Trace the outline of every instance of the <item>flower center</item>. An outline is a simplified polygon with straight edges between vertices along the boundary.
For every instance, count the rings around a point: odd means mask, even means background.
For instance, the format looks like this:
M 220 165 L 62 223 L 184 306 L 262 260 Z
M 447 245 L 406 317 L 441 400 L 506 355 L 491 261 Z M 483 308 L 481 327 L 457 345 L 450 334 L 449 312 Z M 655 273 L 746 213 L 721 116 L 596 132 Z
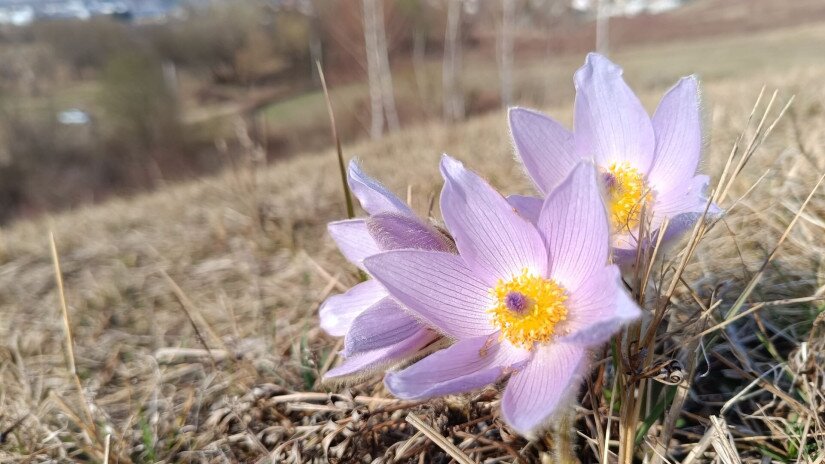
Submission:
M 611 163 L 602 174 L 602 181 L 605 187 L 607 195 L 607 206 L 613 231 L 617 233 L 625 233 L 634 229 L 639 225 L 642 203 L 652 203 L 653 196 L 642 174 L 627 162 Z
M 509 281 L 501 280 L 490 291 L 496 302 L 493 308 L 489 310 L 493 317 L 493 323 L 501 330 L 501 337 L 506 339 L 514 345 L 529 349 L 536 343 L 548 342 L 552 337 L 557 324 L 565 320 L 567 315 L 567 309 L 564 304 L 567 298 L 564 288 L 554 281 L 533 275 L 526 269 Z

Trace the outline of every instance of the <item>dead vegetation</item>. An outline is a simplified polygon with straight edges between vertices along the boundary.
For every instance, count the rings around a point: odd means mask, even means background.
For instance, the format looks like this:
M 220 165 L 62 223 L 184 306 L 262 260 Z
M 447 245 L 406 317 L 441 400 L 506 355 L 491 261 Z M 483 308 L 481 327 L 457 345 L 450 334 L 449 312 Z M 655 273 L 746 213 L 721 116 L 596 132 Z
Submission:
M 324 297 L 352 286 L 359 279 L 325 236 L 325 223 L 346 215 L 334 151 L 303 155 L 267 167 L 240 130 L 244 151 L 233 154 L 233 168 L 222 175 L 128 200 L 118 200 L 12 226 L 0 232 L 0 459 L 9 462 L 538 462 L 553 462 L 556 456 L 553 437 L 529 442 L 511 434 L 496 416 L 497 389 L 422 403 L 402 402 L 389 398 L 376 374 L 347 387 L 321 384 L 319 377 L 335 363 L 339 342 L 321 333 L 315 313 Z M 651 269 L 646 298 L 639 295 L 655 322 L 625 336 L 638 342 L 595 354 L 594 369 L 582 390 L 576 410 L 577 451 L 582 462 L 616 461 L 619 451 L 634 448 L 636 458 L 659 462 L 822 462 L 825 443 L 825 318 L 823 311 L 823 191 L 813 190 L 825 168 L 825 96 L 820 89 L 825 67 L 817 64 L 704 83 L 711 135 L 703 169 L 712 176 L 728 216 L 667 253 Z M 435 166 L 442 150 L 461 158 L 507 192 L 528 192 L 530 184 L 512 161 L 504 116 L 498 113 L 448 127 L 436 124 L 409 129 L 376 142 L 344 147 L 346 155 L 362 157 L 366 169 L 412 200 L 413 207 L 424 216 L 440 186 Z M 570 104 L 546 109 L 569 124 Z M 642 96 L 652 106 L 663 89 L 657 87 Z M 797 97 L 779 123 L 772 125 L 793 93 Z M 768 89 L 748 117 L 764 83 Z M 50 231 L 54 233 L 56 254 L 50 250 Z

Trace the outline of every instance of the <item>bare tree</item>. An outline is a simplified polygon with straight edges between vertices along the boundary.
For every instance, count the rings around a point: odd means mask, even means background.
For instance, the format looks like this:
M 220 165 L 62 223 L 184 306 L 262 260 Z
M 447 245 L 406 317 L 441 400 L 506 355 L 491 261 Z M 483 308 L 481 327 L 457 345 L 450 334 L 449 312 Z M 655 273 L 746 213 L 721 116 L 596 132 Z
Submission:
M 452 121 L 463 119 L 465 110 L 462 89 L 459 81 L 461 64 L 461 22 L 462 0 L 448 0 L 447 22 L 446 26 L 442 75 L 444 114 L 445 120 Z
M 387 122 L 388 131 L 397 130 L 399 126 L 399 121 L 395 103 L 394 92 L 388 56 L 388 50 L 384 25 L 383 0 L 363 0 L 363 20 L 367 61 L 367 67 L 371 106 L 371 116 L 372 120 L 370 133 L 372 138 L 382 137 L 385 117 Z
M 422 102 L 424 100 L 426 89 L 426 72 L 425 68 L 426 64 L 426 33 L 420 28 L 415 28 L 413 35 L 412 64 L 415 77 L 417 90 Z
M 314 83 L 320 85 L 320 76 L 317 63 L 322 63 L 323 53 L 321 35 L 322 33 L 320 16 L 313 2 L 307 2 L 307 14 L 310 25 L 309 30 L 309 36 L 310 68 L 311 75 Z
M 500 92 L 501 105 L 506 108 L 512 105 L 512 93 L 513 79 L 512 75 L 513 67 L 513 31 L 515 16 L 515 0 L 501 0 L 502 6 L 502 20 L 501 24 L 498 45 L 498 60 L 501 87 Z
M 382 101 L 389 131 L 396 131 L 400 127 L 398 114 L 396 109 L 391 71 L 389 63 L 388 50 L 387 42 L 384 23 L 383 0 L 379 0 L 375 1 L 374 17 L 377 42 L 377 50 L 379 62 L 379 72 L 381 84 Z
M 610 0 L 596 0 L 596 51 L 601 54 L 607 56 L 609 52 L 609 19 L 610 13 L 609 8 Z
M 549 59 L 553 55 L 553 47 L 554 30 L 559 24 L 562 17 L 566 15 L 570 6 L 570 2 L 565 0 L 537 0 L 537 6 L 541 8 L 543 21 L 542 22 L 542 27 L 545 33 L 546 46 L 545 53 Z
M 383 124 L 384 120 L 383 113 L 381 75 L 378 47 L 379 47 L 376 26 L 376 0 L 363 0 L 363 19 L 367 64 L 368 80 L 371 108 L 371 121 L 370 135 L 373 139 L 380 138 L 383 133 Z
M 557 54 L 555 46 L 556 34 L 556 28 L 561 25 L 566 15 L 568 15 L 571 5 L 569 0 L 540 0 L 534 6 L 541 8 L 541 15 L 542 19 L 541 23 L 545 33 L 545 58 L 549 64 L 555 59 Z M 546 87 L 538 96 L 545 106 L 550 103 L 554 93 L 549 89 L 552 87 Z

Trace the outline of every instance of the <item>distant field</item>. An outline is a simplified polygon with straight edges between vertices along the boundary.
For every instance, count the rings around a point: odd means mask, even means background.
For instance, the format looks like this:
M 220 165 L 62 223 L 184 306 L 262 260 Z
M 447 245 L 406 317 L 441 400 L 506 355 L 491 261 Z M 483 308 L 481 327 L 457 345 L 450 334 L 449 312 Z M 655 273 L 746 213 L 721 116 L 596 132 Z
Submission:
M 706 38 L 672 39 L 660 45 L 619 45 L 613 56 L 622 62 L 627 76 L 635 82 L 637 88 L 654 89 L 666 88 L 681 75 L 697 74 L 705 80 L 736 79 L 783 69 L 822 65 L 821 43 L 825 42 L 825 23 L 814 23 L 788 29 L 772 30 L 756 35 L 731 34 Z M 582 53 L 554 53 L 550 55 L 528 52 L 516 60 L 514 75 L 516 100 L 520 104 L 537 106 L 554 105 L 569 101 L 573 98 L 572 74 L 581 64 Z M 273 132 L 288 134 L 295 131 L 305 133 L 306 129 L 321 130 L 326 120 L 326 109 L 321 91 L 315 91 L 268 105 L 260 112 Z M 424 69 L 425 88 L 418 89 L 411 66 L 403 66 L 393 74 L 397 99 L 416 109 L 405 119 L 402 110 L 402 121 L 422 118 L 422 110 L 432 116 L 440 115 L 441 78 L 440 60 L 428 62 Z M 366 116 L 368 89 L 365 83 L 354 83 L 331 89 L 332 100 L 343 120 L 345 140 L 364 136 L 370 121 Z M 465 57 L 465 71 L 462 77 L 469 104 L 479 97 L 498 98 L 499 75 L 495 60 L 484 52 L 477 52 Z M 482 113 L 495 109 L 482 102 Z
M 336 342 L 318 329 L 316 313 L 321 300 L 356 283 L 359 275 L 339 255 L 325 233 L 325 224 L 346 215 L 334 153 L 330 149 L 303 153 L 263 167 L 252 153 L 236 153 L 237 165 L 223 174 L 126 199 L 118 199 L 31 221 L 19 221 L 0 231 L 0 431 L 25 418 L 0 447 L 0 460 L 100 460 L 103 436 L 112 433 L 112 448 L 122 462 L 189 462 L 256 461 L 283 444 L 285 456 L 301 443 L 296 463 L 320 456 L 321 433 L 289 442 L 308 427 L 351 416 L 353 408 L 342 413 L 308 407 L 319 401 L 310 394 L 294 407 L 270 400 L 288 392 L 346 393 L 346 389 L 319 384 L 318 378 L 334 361 Z M 825 58 L 825 22 L 758 34 L 685 41 L 623 49 L 611 56 L 626 69 L 626 78 L 652 110 L 664 90 L 683 74 L 698 73 L 703 80 L 709 133 L 703 169 L 716 179 L 764 84 L 768 90 L 761 107 L 778 88 L 773 115 L 795 94 L 795 103 L 751 161 L 729 198 L 739 198 L 767 171 L 767 175 L 702 246 L 687 275 L 697 292 L 731 302 L 755 273 L 825 166 Z M 529 182 L 513 161 L 504 113 L 495 111 L 453 126 L 435 122 L 413 126 L 375 142 L 363 141 L 343 147 L 346 157 L 360 157 L 365 168 L 402 196 L 409 191 L 414 208 L 423 215 L 441 186 L 436 162 L 443 151 L 462 159 L 507 193 L 530 192 Z M 822 235 L 825 198 L 819 193 L 764 276 L 754 296 L 757 301 L 806 297 L 823 284 Z M 572 72 L 583 62 L 582 54 L 518 62 L 519 103 L 539 106 L 568 125 L 572 121 Z M 49 231 L 55 235 L 70 316 L 83 404 L 66 369 L 65 334 L 48 243 Z M 327 123 L 319 94 L 309 94 L 264 108 L 263 113 L 271 123 Z M 818 302 L 781 307 L 763 316 L 769 328 L 790 319 L 807 321 L 786 329 L 782 343 L 797 343 L 823 308 Z M 494 89 L 496 67 L 487 58 L 470 56 L 465 76 L 468 88 Z M 350 391 L 379 402 L 387 398 L 378 376 L 361 379 Z M 340 119 L 359 91 L 356 86 L 333 90 L 332 98 Z M 691 416 L 678 440 L 691 446 L 702 437 Z M 374 447 L 373 459 L 394 442 L 413 435 L 403 427 Z M 441 402 L 415 409 L 424 417 L 441 418 L 447 407 Z M 699 378 L 697 392 L 714 394 L 720 377 Z M 508 438 L 514 447 L 526 447 L 524 440 Z M 767 440 L 775 454 L 782 440 Z M 744 139 L 753 135 L 754 120 Z M 743 449 L 757 446 L 743 440 Z
M 680 9 L 661 15 L 611 19 L 611 47 L 615 55 L 626 58 L 628 75 L 637 74 L 644 86 L 659 87 L 676 75 L 695 72 L 712 77 L 732 76 L 820 59 L 819 42 L 824 34 L 820 23 L 825 20 L 825 6 L 817 0 L 796 0 L 793 9 L 773 0 L 697 0 Z M 327 111 L 320 90 L 298 89 L 283 91 L 276 85 L 265 83 L 247 88 L 209 83 L 208 76 L 180 74 L 180 95 L 184 121 L 191 124 L 207 124 L 210 130 L 223 125 L 230 134 L 232 124 L 238 116 L 255 116 L 266 123 L 272 159 L 307 150 L 300 142 L 323 128 Z M 578 66 L 580 56 L 595 45 L 593 24 L 577 19 L 568 18 L 549 31 L 538 27 L 517 31 L 514 93 L 522 103 L 538 105 L 559 104 L 572 96 L 567 76 Z M 392 64 L 395 92 L 403 124 L 416 124 L 441 114 L 441 49 L 427 49 L 427 59 L 421 71 L 423 81 L 417 80 L 407 52 L 394 56 Z M 484 113 L 497 108 L 500 83 L 495 56 L 495 28 L 478 25 L 469 33 L 477 42 L 466 50 L 463 83 L 469 113 Z M 99 98 L 99 81 L 61 78 L 41 96 L 31 97 L 6 96 L 5 100 L 17 109 L 51 113 L 76 107 L 95 113 Z M 368 88 L 365 82 L 347 76 L 341 85 L 331 87 L 332 97 L 342 115 L 339 131 L 347 142 L 367 136 L 369 124 Z M 200 93 L 224 96 L 218 101 L 201 101 Z M 321 145 L 313 141 L 308 147 L 315 151 Z M 690 47 L 682 48 L 682 42 L 690 42 Z M 364 68 L 358 78 L 366 77 Z

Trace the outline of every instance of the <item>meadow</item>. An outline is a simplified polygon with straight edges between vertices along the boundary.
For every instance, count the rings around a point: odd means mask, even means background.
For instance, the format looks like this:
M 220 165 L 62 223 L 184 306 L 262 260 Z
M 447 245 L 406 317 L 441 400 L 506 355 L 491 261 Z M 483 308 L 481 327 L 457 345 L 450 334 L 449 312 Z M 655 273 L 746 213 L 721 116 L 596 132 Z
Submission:
M 495 412 L 499 394 L 493 386 L 472 395 L 406 403 L 388 396 L 377 374 L 346 385 L 323 384 L 320 377 L 336 363 L 340 342 L 318 328 L 317 307 L 327 296 L 344 291 L 360 279 L 326 234 L 326 223 L 346 216 L 334 149 L 304 153 L 269 164 L 239 125 L 240 149 L 231 153 L 231 167 L 219 175 L 45 217 L 15 222 L 0 230 L 0 460 L 7 462 L 445 462 L 555 462 L 554 439 L 528 441 L 508 431 Z M 649 285 L 669 303 L 651 358 L 681 360 L 685 381 L 673 387 L 649 380 L 632 429 L 618 403 L 619 389 L 604 377 L 622 378 L 601 362 L 580 392 L 576 424 L 578 452 L 583 462 L 615 461 L 619 440 L 635 440 L 637 462 L 823 462 L 825 445 L 825 263 L 822 256 L 825 194 L 814 189 L 825 169 L 825 65 L 821 55 L 825 24 L 817 23 L 754 34 L 629 47 L 611 55 L 650 111 L 679 75 L 697 72 L 703 84 L 707 143 L 702 165 L 727 212 L 695 245 L 687 240 L 662 256 Z M 419 215 L 437 218 L 438 159 L 444 151 L 462 160 L 506 193 L 530 193 L 530 183 L 513 159 L 504 112 L 493 112 L 458 124 L 423 123 L 377 140 L 344 145 L 345 158 L 359 157 L 365 169 L 410 202 Z M 572 73 L 584 57 L 575 53 L 552 61 L 525 62 L 518 75 L 532 85 L 553 87 L 542 110 L 570 126 L 572 119 Z

